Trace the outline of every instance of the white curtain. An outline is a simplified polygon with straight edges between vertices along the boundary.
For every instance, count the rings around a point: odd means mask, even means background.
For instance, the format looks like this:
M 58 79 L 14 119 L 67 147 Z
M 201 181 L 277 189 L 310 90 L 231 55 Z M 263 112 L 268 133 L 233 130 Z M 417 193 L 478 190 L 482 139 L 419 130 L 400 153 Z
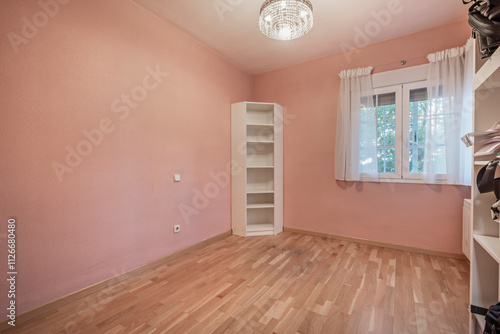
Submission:
M 341 79 L 338 114 L 337 119 L 336 145 L 335 158 L 335 178 L 341 180 L 356 181 L 362 178 L 374 179 L 378 178 L 377 155 L 377 146 L 376 142 L 377 132 L 376 116 L 374 111 L 373 100 L 373 90 L 371 73 L 373 69 L 372 67 L 368 67 L 341 71 L 339 75 Z
M 462 143 L 460 139 L 465 133 L 472 132 L 472 40 L 469 40 L 465 46 L 450 49 L 427 55 L 430 63 L 427 82 L 428 100 L 428 106 L 426 122 L 426 132 L 423 179 L 427 182 L 435 182 L 445 175 L 448 184 L 454 184 L 471 185 L 471 154 Z

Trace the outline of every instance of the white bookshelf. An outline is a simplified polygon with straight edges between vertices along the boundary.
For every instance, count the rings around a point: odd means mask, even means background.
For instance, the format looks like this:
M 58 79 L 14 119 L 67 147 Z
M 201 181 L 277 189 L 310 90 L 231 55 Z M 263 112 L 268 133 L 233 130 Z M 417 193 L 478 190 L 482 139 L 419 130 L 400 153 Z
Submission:
M 476 176 L 479 171 L 489 160 L 493 159 L 494 155 L 475 158 L 473 164 L 473 179 L 471 199 L 472 203 L 472 233 L 470 279 L 470 304 L 486 308 L 500 301 L 500 282 L 499 278 L 500 268 L 500 225 L 491 219 L 490 208 L 496 199 L 493 193 L 479 193 L 476 183 Z M 481 60 L 475 44 L 476 49 L 474 62 L 475 66 L 475 72 L 473 80 L 474 98 L 474 131 L 484 131 L 500 119 L 498 108 L 500 104 L 500 49 L 495 52 L 488 60 Z M 470 333 L 476 334 L 483 333 L 484 325 L 484 316 L 471 314 L 470 323 Z M 474 145 L 474 152 L 479 149 L 478 145 Z
M 477 330 L 479 333 L 483 333 L 485 326 L 485 317 L 480 315 L 475 314 L 474 317 L 475 320 L 478 327 Z
M 283 109 L 280 105 L 272 103 L 240 102 L 231 105 L 231 157 L 233 166 L 231 175 L 232 193 L 232 228 L 233 234 L 243 236 L 271 235 L 280 233 L 283 229 Z

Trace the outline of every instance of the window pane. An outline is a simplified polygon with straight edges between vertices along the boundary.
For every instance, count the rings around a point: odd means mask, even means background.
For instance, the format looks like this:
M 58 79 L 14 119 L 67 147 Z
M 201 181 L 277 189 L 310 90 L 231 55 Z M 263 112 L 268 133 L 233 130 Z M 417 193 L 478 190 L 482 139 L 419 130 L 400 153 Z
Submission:
M 395 119 L 396 108 L 396 104 L 386 105 L 386 119 Z
M 425 118 L 417 117 L 413 117 L 415 118 L 410 118 L 409 123 L 410 121 L 409 137 L 410 145 L 425 145 L 425 124 L 426 120 Z
M 395 150 L 394 148 L 392 149 L 386 149 L 385 152 L 386 159 L 385 160 L 385 164 L 386 173 L 395 173 Z
M 377 125 L 378 167 L 379 173 L 395 173 L 395 144 L 396 136 L 395 132 L 396 128 L 396 122 L 395 118 L 396 114 L 396 92 L 390 92 L 392 93 L 378 94 L 374 100 L 377 110 Z
M 418 102 L 410 102 L 410 117 L 418 117 L 419 115 L 419 109 Z
M 385 146 L 385 140 L 384 136 L 385 130 L 385 123 L 379 121 L 377 124 L 377 146 Z
M 426 114 L 428 101 L 427 103 L 427 89 L 425 88 L 418 88 L 420 89 L 416 89 L 410 90 L 410 117 L 412 117 L 425 116 Z
M 381 148 L 383 149 L 378 149 L 378 167 L 379 173 L 395 173 L 395 149 L 393 148 Z
M 423 171 L 423 165 L 425 149 L 422 147 L 410 147 L 410 153 L 409 157 L 410 161 L 409 172 L 412 173 L 422 173 Z
M 383 106 L 378 106 L 377 109 L 377 118 L 378 120 L 382 120 L 386 118 L 386 116 L 385 107 Z
M 390 119 L 395 117 L 395 105 L 396 101 L 395 97 L 396 97 L 395 93 L 385 93 L 387 94 L 383 94 L 377 95 L 376 104 L 378 106 L 377 119 Z
M 395 119 L 395 104 L 391 104 L 391 105 L 378 106 L 378 108 L 377 119 L 382 120 L 391 119 Z
M 387 121 L 383 121 L 384 125 L 384 131 L 383 135 L 384 139 L 384 146 L 395 146 L 395 132 L 396 124 L 395 120 L 389 120 Z
M 409 130 L 409 173 L 422 173 L 425 153 L 425 144 L 426 122 L 428 121 L 427 114 L 427 108 L 428 104 L 427 95 L 427 88 L 419 88 L 417 89 L 410 90 L 410 101 Z M 434 122 L 435 126 L 440 126 L 439 121 L 435 120 Z
M 378 161 L 378 171 L 379 173 L 383 173 L 385 172 L 384 155 L 385 150 L 383 149 L 378 149 L 377 155 Z
M 390 146 L 395 146 L 395 137 L 396 121 L 394 120 L 389 120 L 387 121 L 379 121 L 377 124 L 377 146 L 381 146 L 385 147 Z
M 417 137 L 416 135 L 417 141 L 417 145 L 425 145 L 425 125 L 426 119 L 424 118 L 420 118 L 418 120 Z
M 416 138 L 418 136 L 416 136 L 418 129 L 418 118 L 410 118 L 409 123 L 409 141 L 410 145 L 415 145 L 417 141 Z
M 426 100 L 424 101 L 419 101 L 418 104 L 418 115 L 421 116 L 425 116 L 427 113 L 428 101 Z

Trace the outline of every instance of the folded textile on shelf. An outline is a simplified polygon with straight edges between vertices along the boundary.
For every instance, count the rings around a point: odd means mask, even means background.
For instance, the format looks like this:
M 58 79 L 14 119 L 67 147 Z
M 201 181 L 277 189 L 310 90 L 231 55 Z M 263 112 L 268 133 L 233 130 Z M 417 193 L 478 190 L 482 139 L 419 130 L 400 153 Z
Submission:
M 500 136 L 500 121 L 497 121 L 493 126 L 488 129 L 484 131 L 468 133 L 461 138 L 466 147 L 471 147 L 474 143 L 472 139 L 474 137 L 489 137 L 489 139 L 484 140 L 479 144 L 486 145 L 490 145 L 492 147 L 494 142 L 500 141 L 500 139 L 495 139 Z M 499 147 L 495 147 L 491 153 L 478 154 L 483 155 L 492 154 Z
M 500 149 L 500 136 L 495 136 L 495 137 L 485 140 L 482 141 L 478 144 L 481 145 L 481 146 L 474 155 L 474 157 L 488 155 L 496 153 L 494 152 Z

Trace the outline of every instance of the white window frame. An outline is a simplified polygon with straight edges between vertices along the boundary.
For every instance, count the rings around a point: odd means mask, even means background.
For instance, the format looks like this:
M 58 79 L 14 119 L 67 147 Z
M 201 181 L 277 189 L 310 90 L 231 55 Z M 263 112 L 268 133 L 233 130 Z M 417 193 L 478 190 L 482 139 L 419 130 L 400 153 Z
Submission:
M 409 92 L 413 89 L 426 87 L 427 74 L 429 65 L 425 64 L 407 68 L 374 74 L 372 76 L 373 85 L 375 94 L 382 94 L 392 92 L 396 92 L 396 101 L 402 101 L 402 106 L 396 102 L 396 151 L 402 153 L 396 154 L 396 173 L 380 173 L 376 182 L 413 183 L 428 184 L 430 182 L 424 182 L 421 174 L 413 173 L 409 173 L 409 114 L 410 101 Z M 446 184 L 446 174 L 439 175 L 434 184 Z M 375 181 L 372 179 L 366 178 L 362 178 L 362 181 Z M 404 144 L 405 148 L 400 146 Z

